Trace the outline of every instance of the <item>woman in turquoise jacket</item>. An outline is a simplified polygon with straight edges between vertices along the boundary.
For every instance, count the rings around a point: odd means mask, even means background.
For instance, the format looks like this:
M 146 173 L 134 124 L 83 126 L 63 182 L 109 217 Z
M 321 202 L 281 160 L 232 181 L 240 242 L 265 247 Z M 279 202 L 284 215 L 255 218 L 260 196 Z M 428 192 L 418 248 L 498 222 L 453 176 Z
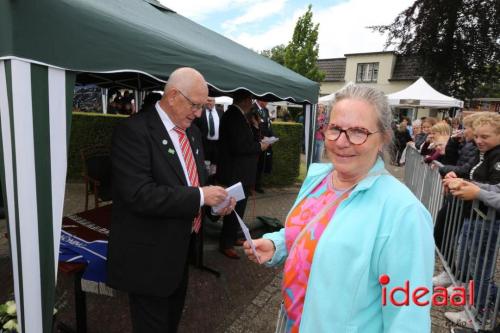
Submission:
M 391 141 L 391 112 L 385 96 L 377 90 L 364 86 L 351 85 L 336 94 L 328 126 L 325 132 L 325 144 L 331 163 L 312 165 L 282 230 L 253 241 L 260 262 L 272 266 L 284 263 L 282 294 L 284 300 L 282 308 L 286 324 L 283 332 L 350 332 L 405 332 L 430 332 L 430 305 L 434 259 L 433 227 L 430 214 L 408 188 L 388 173 L 380 156 L 383 146 Z M 249 245 L 245 242 L 245 251 L 251 260 L 258 262 Z

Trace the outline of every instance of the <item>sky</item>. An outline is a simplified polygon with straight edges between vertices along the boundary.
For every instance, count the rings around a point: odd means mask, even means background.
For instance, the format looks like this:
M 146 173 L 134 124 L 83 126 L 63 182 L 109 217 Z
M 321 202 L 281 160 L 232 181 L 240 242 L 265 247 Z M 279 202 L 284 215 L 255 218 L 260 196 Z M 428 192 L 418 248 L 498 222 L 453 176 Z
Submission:
M 312 4 L 313 21 L 319 24 L 319 35 L 318 39 L 320 59 L 342 57 L 346 54 L 353 53 L 383 51 L 386 37 L 365 27 L 373 25 L 390 24 L 398 14 L 410 6 L 415 0 L 313 0 L 309 1 L 287 0 L 159 0 L 163 5 L 192 20 L 243 45 L 256 51 L 261 51 L 280 44 L 287 44 L 292 37 L 294 28 L 298 18 L 306 12 L 308 4 Z

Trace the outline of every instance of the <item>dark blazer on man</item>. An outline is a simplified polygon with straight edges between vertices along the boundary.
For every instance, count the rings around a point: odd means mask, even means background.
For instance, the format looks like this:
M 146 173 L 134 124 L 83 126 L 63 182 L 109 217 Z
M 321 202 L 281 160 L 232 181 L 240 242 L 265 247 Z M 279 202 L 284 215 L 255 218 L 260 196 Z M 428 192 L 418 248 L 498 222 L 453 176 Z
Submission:
M 232 185 L 240 181 L 246 186 L 254 186 L 257 168 L 257 160 L 261 150 L 260 143 L 255 141 L 249 124 L 242 112 L 238 107 L 231 105 L 223 115 L 221 119 L 219 130 L 219 160 L 217 172 L 217 177 L 220 182 L 225 185 Z
M 269 146 L 265 151 L 261 152 L 259 157 L 257 169 L 256 182 L 256 190 L 261 189 L 261 181 L 262 173 L 271 173 L 272 169 L 272 165 L 273 153 L 272 146 Z M 267 108 L 260 108 L 255 102 L 252 107 L 252 112 L 256 113 L 260 119 L 259 120 L 259 127 L 261 135 L 266 137 L 270 137 L 274 136 L 269 111 Z
M 201 114 L 200 118 L 196 118 L 193 122 L 200 130 L 202 138 L 203 146 L 206 159 L 211 161 L 214 164 L 216 164 L 218 157 L 218 140 L 208 140 L 209 129 L 207 115 L 208 110 L 204 109 Z M 223 115 L 223 111 L 216 109 L 217 114 L 219 118 L 219 128 L 220 126 L 220 121 Z
M 195 187 L 188 187 L 180 161 L 171 139 L 156 110 L 135 115 L 125 120 L 116 128 L 113 138 L 112 158 L 113 176 L 113 212 L 108 251 L 108 273 L 107 282 L 111 287 L 138 295 L 165 297 L 169 296 L 181 282 L 185 273 L 193 220 L 199 211 L 200 195 L 199 189 Z M 186 131 L 197 166 L 200 185 L 204 184 L 206 180 L 203 165 L 203 155 L 199 130 L 194 126 Z
M 201 114 L 200 118 L 195 119 L 194 122 L 198 127 L 199 128 L 204 142 L 208 139 L 207 138 L 209 132 L 207 116 L 207 109 L 204 109 Z M 222 117 L 223 113 L 224 112 L 216 108 L 216 111 L 218 115 L 220 121 Z

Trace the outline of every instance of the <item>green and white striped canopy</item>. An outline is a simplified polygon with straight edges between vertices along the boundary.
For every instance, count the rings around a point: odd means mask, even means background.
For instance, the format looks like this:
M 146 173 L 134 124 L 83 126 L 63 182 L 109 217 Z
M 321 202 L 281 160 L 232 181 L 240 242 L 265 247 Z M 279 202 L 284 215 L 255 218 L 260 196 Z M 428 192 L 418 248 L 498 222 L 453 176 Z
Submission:
M 13 1 L 0 1 L 0 59 L 13 56 L 35 62 L 78 72 L 95 73 L 94 80 L 106 84 L 105 80 L 100 80 L 103 73 L 128 73 L 119 80 L 128 80 L 130 85 L 140 74 L 164 81 L 174 69 L 186 66 L 195 68 L 202 73 L 213 90 L 223 93 L 243 88 L 257 95 L 276 100 L 280 99 L 300 103 L 316 103 L 320 85 L 300 75 L 162 6 L 155 0 L 17 0 Z
M 18 60 L 0 60 L 0 106 L 2 179 L 6 202 L 9 235 L 14 274 L 14 283 L 18 313 L 18 320 L 24 332 L 51 332 L 57 262 L 63 209 L 71 110 L 75 73 Z

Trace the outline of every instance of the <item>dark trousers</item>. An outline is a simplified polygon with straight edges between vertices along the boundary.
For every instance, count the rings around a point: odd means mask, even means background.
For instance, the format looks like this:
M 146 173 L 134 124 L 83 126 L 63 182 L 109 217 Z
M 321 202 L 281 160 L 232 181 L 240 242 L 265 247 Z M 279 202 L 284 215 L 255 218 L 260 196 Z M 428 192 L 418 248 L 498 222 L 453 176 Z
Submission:
M 262 188 L 262 177 L 263 173 L 267 174 L 271 173 L 272 163 L 272 152 L 271 148 L 268 148 L 267 150 L 260 153 L 258 160 L 256 177 L 255 186 L 256 189 Z
M 258 161 L 256 177 L 255 186 L 256 189 L 260 189 L 262 186 L 262 182 L 261 182 L 265 164 L 266 159 L 265 155 L 265 151 L 259 155 Z
M 220 236 L 219 243 L 220 248 L 225 249 L 233 247 L 237 238 L 237 234 L 240 229 L 239 223 L 236 216 L 234 212 L 230 214 L 223 217 L 223 225 Z M 250 193 L 250 187 L 244 186 L 245 199 L 238 201 L 234 209 L 243 220 L 243 218 L 247 203 L 247 199 Z
M 176 333 L 180 321 L 184 305 L 188 282 L 188 266 L 186 262 L 184 273 L 181 281 L 179 285 L 171 295 L 167 297 L 163 297 L 147 296 L 129 293 L 129 304 L 130 308 L 132 325 L 134 333 Z
M 217 164 L 218 156 L 217 151 L 218 153 L 218 140 L 210 140 L 206 139 L 205 141 L 204 139 L 204 152 L 205 160 L 211 161 L 212 164 Z

